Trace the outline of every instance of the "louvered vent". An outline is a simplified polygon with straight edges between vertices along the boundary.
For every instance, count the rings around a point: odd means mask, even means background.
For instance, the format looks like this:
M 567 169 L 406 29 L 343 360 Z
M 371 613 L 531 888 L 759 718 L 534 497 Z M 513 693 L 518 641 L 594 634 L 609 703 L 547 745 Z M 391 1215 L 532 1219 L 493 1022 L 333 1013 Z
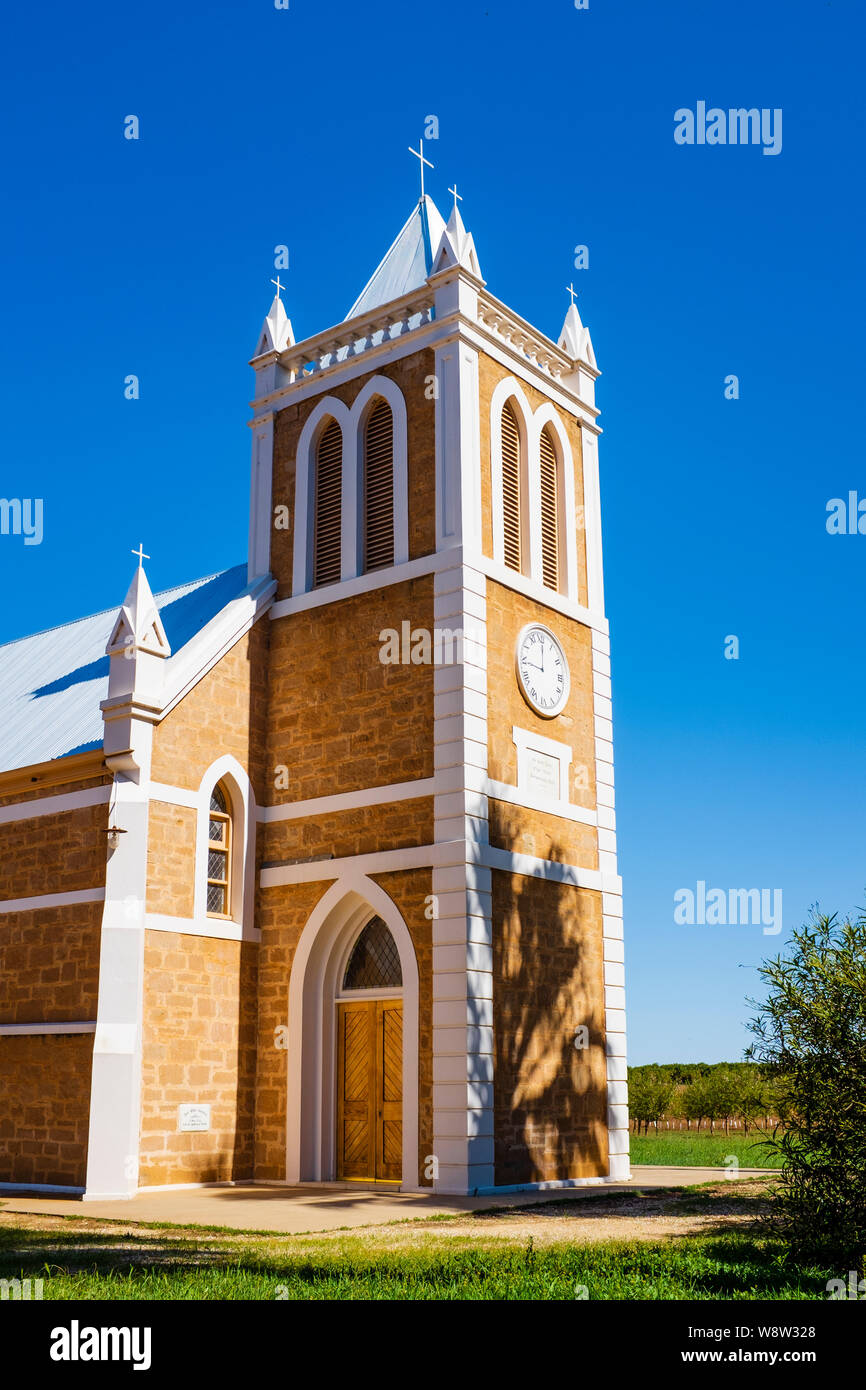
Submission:
M 367 572 L 394 564 L 393 447 L 393 423 L 391 409 L 385 401 L 379 401 L 367 418 L 364 446 L 364 567 Z
M 519 572 L 521 568 L 521 527 L 520 442 L 517 422 L 512 408 L 507 402 L 502 411 L 501 425 L 504 547 L 504 557 L 506 566 Z
M 549 433 L 545 428 L 540 437 L 540 477 L 542 562 L 543 582 L 548 588 L 559 589 L 559 538 L 558 517 L 557 456 Z
M 342 431 L 336 421 L 331 421 L 319 439 L 316 467 L 314 562 L 314 587 L 338 581 L 341 576 L 341 503 L 342 481 Z

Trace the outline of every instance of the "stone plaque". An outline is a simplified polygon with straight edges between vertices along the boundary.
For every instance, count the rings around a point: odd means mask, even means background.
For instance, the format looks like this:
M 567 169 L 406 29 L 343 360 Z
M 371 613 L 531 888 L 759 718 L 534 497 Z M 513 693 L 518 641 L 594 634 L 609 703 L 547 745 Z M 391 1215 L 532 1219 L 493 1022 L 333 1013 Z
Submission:
M 183 1132 L 198 1132 L 210 1130 L 211 1112 L 210 1104 L 179 1104 L 178 1109 L 178 1131 Z
M 543 800 L 560 801 L 560 763 L 558 759 L 548 754 L 528 749 L 526 753 L 526 792 Z

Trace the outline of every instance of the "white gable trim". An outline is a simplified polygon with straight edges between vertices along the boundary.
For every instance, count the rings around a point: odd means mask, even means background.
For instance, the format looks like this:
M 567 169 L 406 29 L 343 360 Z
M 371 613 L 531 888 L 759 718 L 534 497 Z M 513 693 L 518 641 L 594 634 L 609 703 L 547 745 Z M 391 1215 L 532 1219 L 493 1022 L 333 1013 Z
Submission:
M 268 574 L 249 585 L 247 590 L 224 606 L 175 656 L 165 662 L 165 681 L 158 719 L 163 718 L 189 693 L 218 662 L 252 627 L 258 619 L 271 605 L 278 583 Z

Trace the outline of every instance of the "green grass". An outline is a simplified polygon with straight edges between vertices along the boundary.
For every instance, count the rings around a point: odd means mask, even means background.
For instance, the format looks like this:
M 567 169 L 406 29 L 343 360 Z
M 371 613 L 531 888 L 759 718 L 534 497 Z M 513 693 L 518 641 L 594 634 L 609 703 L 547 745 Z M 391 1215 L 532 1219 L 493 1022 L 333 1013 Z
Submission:
M 525 1232 L 532 1209 L 505 1208 L 501 1211 L 395 1223 L 383 1227 L 294 1236 L 230 1231 L 224 1235 L 194 1227 L 118 1230 L 116 1224 L 55 1219 L 50 1228 L 29 1226 L 10 1212 L 0 1226 L 0 1277 L 43 1278 L 45 1300 L 313 1300 L 506 1301 L 595 1299 L 608 1300 L 823 1300 L 832 1270 L 791 1264 L 757 1220 L 768 1209 L 764 1184 L 720 1182 L 687 1189 L 648 1189 L 588 1197 L 578 1202 L 545 1203 L 538 1213 L 540 1232 L 547 1218 L 568 1219 L 567 1235 L 549 1243 L 534 1243 Z M 581 1223 L 597 1212 L 645 1221 L 657 1215 L 717 1217 L 729 1224 L 705 1227 L 699 1234 L 655 1239 L 581 1242 Z
M 761 1134 L 736 1132 L 727 1135 L 705 1131 L 662 1131 L 630 1136 L 630 1155 L 632 1164 L 713 1167 L 725 1168 L 725 1158 L 733 1154 L 742 1168 L 777 1168 L 781 1166 L 778 1158 L 760 1144 Z
M 158 1266 L 147 1265 L 145 1254 L 105 1250 L 105 1237 L 89 1257 L 78 1236 L 73 1260 L 58 1259 L 58 1237 L 51 1233 L 52 1257 L 41 1261 L 35 1247 L 24 1260 L 3 1258 L 4 1276 L 43 1277 L 46 1300 L 410 1300 L 572 1300 L 579 1297 L 608 1300 L 697 1299 L 701 1300 L 824 1299 L 831 1271 L 815 1268 L 792 1269 L 768 1246 L 742 1236 L 690 1240 L 686 1243 L 613 1242 L 597 1245 L 558 1245 L 491 1248 L 453 1238 L 446 1247 L 371 1253 L 369 1242 L 357 1238 L 344 1242 L 339 1250 L 318 1249 L 276 1260 L 257 1256 L 254 1252 L 226 1251 L 223 1256 L 197 1249 L 195 1242 L 176 1242 L 160 1252 Z

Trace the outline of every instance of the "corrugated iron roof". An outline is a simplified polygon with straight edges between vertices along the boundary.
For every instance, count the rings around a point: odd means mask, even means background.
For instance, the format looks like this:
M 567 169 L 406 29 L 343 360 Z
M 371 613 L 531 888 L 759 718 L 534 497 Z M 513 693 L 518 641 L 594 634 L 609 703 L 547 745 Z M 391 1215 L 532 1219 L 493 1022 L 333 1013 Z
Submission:
M 102 746 L 103 730 L 100 702 L 107 697 L 109 661 L 105 651 L 120 604 L 97 614 L 0 646 L 0 771 L 12 770 Z M 174 655 L 178 652 L 218 613 L 247 587 L 246 564 L 166 590 L 154 596 Z
M 387 304 L 424 285 L 432 267 L 432 260 L 446 226 L 441 215 L 430 197 L 426 196 L 418 203 L 346 317 L 350 319 L 370 310 Z

